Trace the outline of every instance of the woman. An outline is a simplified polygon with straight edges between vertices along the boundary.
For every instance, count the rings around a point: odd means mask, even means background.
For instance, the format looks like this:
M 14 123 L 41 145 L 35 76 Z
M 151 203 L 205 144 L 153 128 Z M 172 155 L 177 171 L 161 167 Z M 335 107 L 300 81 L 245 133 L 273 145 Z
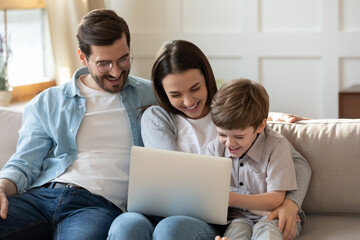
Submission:
M 141 121 L 143 142 L 145 147 L 196 153 L 201 154 L 205 153 L 207 143 L 216 137 L 216 129 L 209 114 L 211 101 L 217 90 L 215 79 L 209 61 L 200 49 L 189 41 L 176 40 L 165 43 L 159 51 L 152 69 L 153 88 L 160 106 L 151 106 L 144 112 Z M 183 216 L 175 216 L 163 218 L 152 217 L 130 212 L 121 215 L 115 220 L 109 232 L 109 239 L 209 239 L 213 239 L 218 235 L 222 234 L 224 226 L 211 225 L 195 218 Z M 311 171 L 305 159 L 293 149 L 292 154 L 296 169 L 298 185 L 298 191 L 287 194 L 287 200 L 269 217 L 279 218 L 279 227 L 281 231 L 285 224 L 284 239 L 295 237 L 297 211 L 305 196 L 310 179 Z

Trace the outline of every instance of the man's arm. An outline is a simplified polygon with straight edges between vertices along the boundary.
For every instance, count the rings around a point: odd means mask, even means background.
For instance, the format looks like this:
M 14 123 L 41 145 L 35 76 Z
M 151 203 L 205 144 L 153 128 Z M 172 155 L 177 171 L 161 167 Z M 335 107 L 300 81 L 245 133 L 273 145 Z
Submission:
M 53 145 L 53 139 L 48 135 L 43 126 L 37 110 L 35 109 L 33 100 L 25 106 L 21 128 L 19 131 L 19 138 L 17 144 L 16 151 L 7 162 L 0 172 L 0 179 L 8 179 L 15 183 L 18 192 L 24 192 L 38 177 L 42 171 L 44 159 Z
M 11 181 L 7 179 L 0 179 L 0 216 L 2 219 L 6 219 L 8 210 L 8 203 L 7 196 L 11 196 L 16 194 L 17 190 L 16 185 Z

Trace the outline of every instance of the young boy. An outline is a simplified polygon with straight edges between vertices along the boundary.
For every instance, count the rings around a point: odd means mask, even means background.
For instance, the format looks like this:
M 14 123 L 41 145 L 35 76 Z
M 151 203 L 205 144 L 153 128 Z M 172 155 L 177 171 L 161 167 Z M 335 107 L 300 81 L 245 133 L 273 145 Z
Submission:
M 266 220 L 266 211 L 271 211 L 281 205 L 285 197 L 285 191 L 297 190 L 295 171 L 287 139 L 266 125 L 269 108 L 269 97 L 265 89 L 261 84 L 245 79 L 238 79 L 225 84 L 216 94 L 211 104 L 211 114 L 213 121 L 217 128 L 218 138 L 208 144 L 207 149 L 210 155 L 230 157 L 233 163 L 230 193 L 228 218 L 231 222 L 225 232 L 224 236 L 232 240 L 239 239 L 283 239 L 282 234 L 278 227 L 278 220 Z

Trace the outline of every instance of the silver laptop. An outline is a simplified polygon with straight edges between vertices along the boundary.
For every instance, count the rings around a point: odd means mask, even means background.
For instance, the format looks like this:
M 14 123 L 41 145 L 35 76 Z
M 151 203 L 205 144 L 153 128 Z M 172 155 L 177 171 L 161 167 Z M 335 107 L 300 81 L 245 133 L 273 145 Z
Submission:
M 165 217 L 178 215 L 189 216 L 204 220 L 206 222 L 216 224 L 226 224 L 227 220 L 227 213 L 232 164 L 229 158 L 209 156 L 182 152 L 162 150 L 133 146 L 131 150 L 131 157 L 129 179 L 128 202 L 128 211 L 139 212 L 139 213 Z

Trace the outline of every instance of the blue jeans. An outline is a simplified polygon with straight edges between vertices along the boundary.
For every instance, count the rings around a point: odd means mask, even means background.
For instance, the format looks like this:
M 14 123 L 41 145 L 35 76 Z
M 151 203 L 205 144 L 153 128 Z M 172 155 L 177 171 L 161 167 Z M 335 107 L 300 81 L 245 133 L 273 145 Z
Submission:
M 149 216 L 145 216 L 141 214 L 132 212 L 128 212 L 122 214 L 115 219 L 109 231 L 108 240 L 131 240 L 135 239 L 148 240 L 152 239 L 155 240 L 185 240 L 213 240 L 218 235 L 222 235 L 223 226 L 214 225 L 208 224 L 201 220 L 192 217 L 182 216 L 174 216 L 163 218 Z
M 116 206 L 102 197 L 91 193 L 85 190 L 81 190 L 69 188 L 36 188 L 25 193 L 8 197 L 9 204 L 7 220 L 0 219 L 0 239 L 58 239 L 95 240 L 106 239 L 109 228 L 112 222 L 122 211 Z

